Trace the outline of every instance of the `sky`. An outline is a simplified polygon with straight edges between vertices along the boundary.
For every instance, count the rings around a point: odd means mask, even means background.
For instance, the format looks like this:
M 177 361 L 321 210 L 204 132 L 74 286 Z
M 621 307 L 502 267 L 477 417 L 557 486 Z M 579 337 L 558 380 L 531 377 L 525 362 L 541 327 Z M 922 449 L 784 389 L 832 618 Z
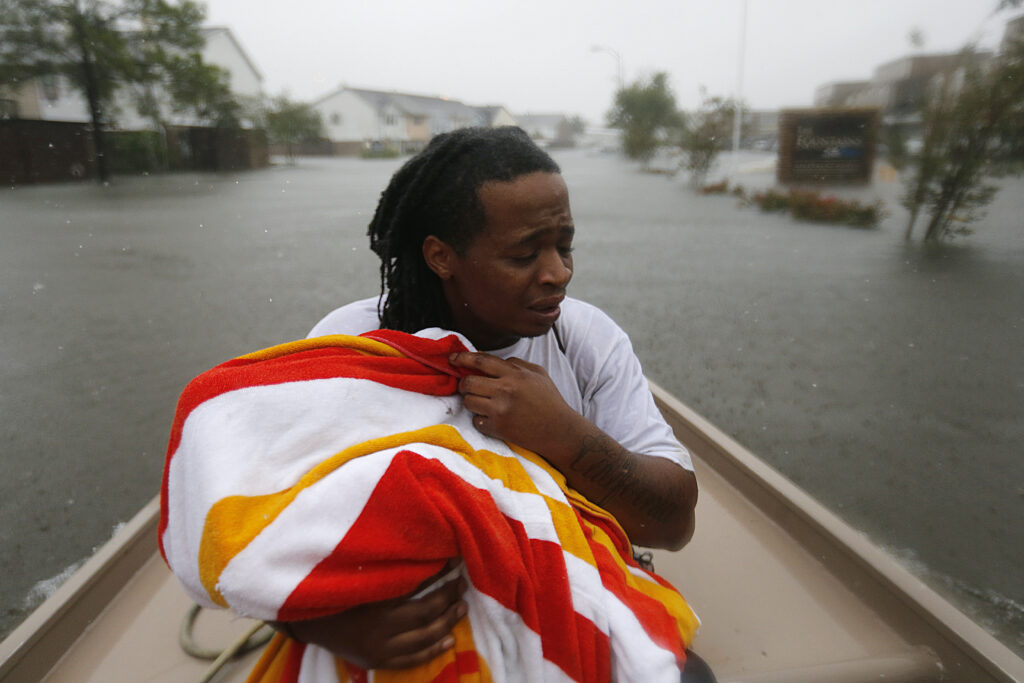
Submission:
M 869 79 L 875 66 L 909 54 L 956 51 L 970 41 L 990 50 L 998 46 L 1006 20 L 1020 14 L 1020 10 L 994 13 L 998 0 L 630 0 L 432 0 L 371 0 L 296 0 L 268 3 L 249 0 L 206 0 L 208 26 L 228 26 L 264 77 L 264 92 L 310 103 L 345 86 L 449 97 L 474 105 L 502 104 L 514 114 L 559 112 L 580 115 L 593 124 L 601 124 L 614 96 L 620 64 L 626 83 L 665 70 L 680 108 L 691 109 L 700 104 L 702 87 L 711 95 L 733 95 L 738 89 L 748 106 L 759 109 L 812 105 L 815 88 L 827 82 Z M 923 48 L 913 48 L 908 37 L 916 28 L 924 38 Z

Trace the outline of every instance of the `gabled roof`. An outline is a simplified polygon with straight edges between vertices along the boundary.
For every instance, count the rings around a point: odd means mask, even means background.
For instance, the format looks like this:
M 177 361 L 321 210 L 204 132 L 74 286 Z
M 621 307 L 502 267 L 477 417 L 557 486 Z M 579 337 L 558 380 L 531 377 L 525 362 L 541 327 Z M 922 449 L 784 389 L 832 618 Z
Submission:
M 468 105 L 458 100 L 436 96 L 419 95 L 394 91 L 382 91 L 344 86 L 314 101 L 313 106 L 317 105 L 345 91 L 352 93 L 361 98 L 378 111 L 390 106 L 407 115 L 434 118 L 460 116 L 469 119 L 480 119 L 480 108 Z
M 226 34 L 246 63 L 256 76 L 259 81 L 263 82 L 263 76 L 259 69 L 254 64 L 231 30 L 227 27 L 204 27 L 199 30 L 205 40 L 215 34 L 222 32 Z
M 530 128 L 556 127 L 568 118 L 564 113 L 551 113 L 549 114 L 526 114 L 516 115 L 516 119 L 521 127 L 529 132 Z
M 365 99 L 378 110 L 390 105 L 407 114 L 415 116 L 424 116 L 430 118 L 442 116 L 462 115 L 468 117 L 476 117 L 476 109 L 457 100 L 434 96 L 415 95 L 406 93 L 378 91 L 365 89 L 349 88 L 350 91 Z

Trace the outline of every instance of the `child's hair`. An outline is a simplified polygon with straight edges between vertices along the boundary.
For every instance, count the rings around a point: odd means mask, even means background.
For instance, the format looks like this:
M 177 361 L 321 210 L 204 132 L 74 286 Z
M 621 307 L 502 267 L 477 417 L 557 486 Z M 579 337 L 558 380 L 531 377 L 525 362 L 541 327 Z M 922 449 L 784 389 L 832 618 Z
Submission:
M 378 306 L 381 327 L 411 332 L 428 327 L 451 327 L 450 315 L 439 278 L 427 267 L 422 254 L 422 245 L 427 236 L 434 235 L 463 254 L 475 235 L 485 227 L 486 216 L 478 195 L 479 188 L 488 181 L 509 181 L 534 172 L 560 173 L 560 169 L 550 156 L 536 145 L 522 129 L 510 126 L 495 128 L 465 128 L 435 136 L 425 149 L 405 163 L 395 174 L 382 194 L 368 230 L 371 248 L 381 260 L 381 295 Z

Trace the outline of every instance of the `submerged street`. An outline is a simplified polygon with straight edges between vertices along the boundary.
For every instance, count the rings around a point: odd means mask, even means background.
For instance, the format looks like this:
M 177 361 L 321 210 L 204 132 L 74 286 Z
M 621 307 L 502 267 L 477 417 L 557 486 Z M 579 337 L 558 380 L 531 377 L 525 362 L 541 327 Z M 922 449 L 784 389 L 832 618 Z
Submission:
M 630 333 L 647 374 L 899 558 L 1019 652 L 1024 652 L 1024 548 L 1019 541 L 1024 510 L 1024 283 L 1023 180 L 1009 180 L 972 236 L 938 249 L 903 241 L 907 213 L 898 205 L 899 183 L 887 179 L 843 194 L 886 201 L 889 217 L 874 231 L 792 221 L 788 216 L 762 213 L 730 196 L 697 196 L 682 179 L 643 173 L 617 157 L 574 151 L 555 154 L 569 186 L 577 231 L 576 272 L 569 294 L 601 306 Z M 39 602 L 51 580 L 86 558 L 158 491 L 164 451 L 177 394 L 191 377 L 212 365 L 249 351 L 299 337 L 332 308 L 379 291 L 377 263 L 364 234 L 381 191 L 400 162 L 332 158 L 237 174 L 184 174 L 116 179 L 109 188 L 87 183 L 6 188 L 0 194 L 0 444 L 0 576 L 0 634 L 6 634 Z M 739 182 L 749 188 L 770 186 L 772 156 L 749 154 L 737 162 Z

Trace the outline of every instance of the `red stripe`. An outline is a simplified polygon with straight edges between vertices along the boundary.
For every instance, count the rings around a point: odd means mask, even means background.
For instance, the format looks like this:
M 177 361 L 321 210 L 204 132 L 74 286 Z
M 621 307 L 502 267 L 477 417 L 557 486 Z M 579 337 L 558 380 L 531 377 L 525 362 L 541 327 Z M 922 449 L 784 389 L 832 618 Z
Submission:
M 648 637 L 659 646 L 673 653 L 681 664 L 685 657 L 676 619 L 670 614 L 664 604 L 640 591 L 626 585 L 626 577 L 617 568 L 615 560 L 606 547 L 591 542 L 591 548 L 605 588 L 627 605 L 637 618 Z
M 459 675 L 464 675 L 478 673 L 480 672 L 479 657 L 477 653 L 473 651 L 456 652 L 455 665 Z
M 521 522 L 502 513 L 486 490 L 477 489 L 439 462 L 407 450 L 396 455 L 345 538 L 296 588 L 282 607 L 278 618 L 285 620 L 312 618 L 361 604 L 403 595 L 410 592 L 435 573 L 449 557 L 462 556 L 473 586 L 519 616 L 526 627 L 539 634 L 545 658 L 576 680 L 607 680 L 608 638 L 593 623 L 575 612 L 562 549 L 557 543 L 529 538 Z
M 420 338 L 396 331 L 375 331 L 372 338 L 385 343 L 394 342 L 413 350 L 419 359 L 400 357 L 368 356 L 358 351 L 341 346 L 321 347 L 264 360 L 236 358 L 221 364 L 203 373 L 190 382 L 181 394 L 172 426 L 161 485 L 161 512 L 158 534 L 160 551 L 166 561 L 162 541 L 167 525 L 167 505 L 169 464 L 179 445 L 185 420 L 198 405 L 224 393 L 250 387 L 339 377 L 367 379 L 387 386 L 423 394 L 440 396 L 453 394 L 457 387 L 458 376 L 464 373 L 453 370 L 449 375 L 435 369 L 446 364 L 449 353 L 465 349 L 454 335 L 439 341 Z
M 280 683 L 298 683 L 299 676 L 302 660 L 307 644 L 293 640 L 288 643 L 289 647 L 285 664 L 283 668 Z

